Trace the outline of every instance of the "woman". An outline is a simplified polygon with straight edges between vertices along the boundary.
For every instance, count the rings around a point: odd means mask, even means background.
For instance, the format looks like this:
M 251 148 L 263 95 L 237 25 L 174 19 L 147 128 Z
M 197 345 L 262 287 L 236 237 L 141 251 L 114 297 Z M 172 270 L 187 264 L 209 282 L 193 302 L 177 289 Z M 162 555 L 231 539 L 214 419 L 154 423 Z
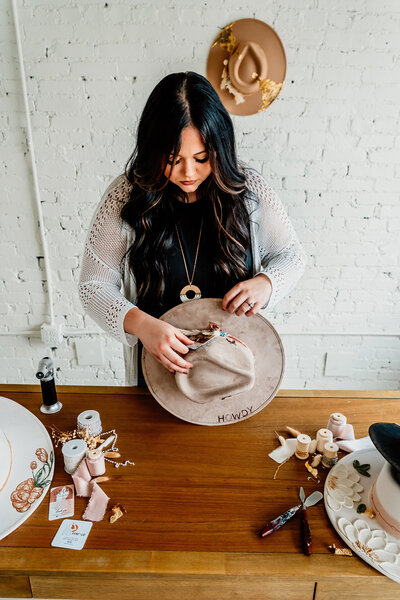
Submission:
M 257 172 L 238 164 L 232 121 L 211 84 L 202 76 L 192 72 L 167 75 L 155 88 L 148 99 L 139 123 L 136 147 L 126 166 L 125 174 L 113 181 L 106 191 L 92 219 L 85 247 L 80 283 L 80 297 L 85 310 L 106 331 L 123 343 L 127 385 L 136 385 L 137 347 L 143 345 L 168 371 L 187 373 L 193 365 L 183 358 L 191 341 L 180 330 L 158 319 L 164 312 L 180 302 L 199 297 L 222 297 L 222 309 L 241 317 L 251 317 L 262 308 L 273 306 L 294 286 L 304 270 L 305 258 L 285 211 L 275 193 Z

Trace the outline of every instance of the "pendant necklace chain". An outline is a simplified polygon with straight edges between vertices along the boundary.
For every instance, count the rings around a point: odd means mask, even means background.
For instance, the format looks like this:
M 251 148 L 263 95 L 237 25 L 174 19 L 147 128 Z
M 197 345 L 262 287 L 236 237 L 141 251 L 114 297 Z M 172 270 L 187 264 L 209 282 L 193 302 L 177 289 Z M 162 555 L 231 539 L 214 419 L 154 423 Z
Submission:
M 195 256 L 191 278 L 190 279 L 187 264 L 184 252 L 177 225 L 175 223 L 175 228 L 183 260 L 187 278 L 188 282 L 188 285 L 184 286 L 180 292 L 180 298 L 182 302 L 184 302 L 195 299 L 201 298 L 201 291 L 197 286 L 193 285 L 193 281 L 197 264 L 197 262 L 201 238 L 203 225 L 203 219 L 202 217 L 200 228 L 196 251 Z

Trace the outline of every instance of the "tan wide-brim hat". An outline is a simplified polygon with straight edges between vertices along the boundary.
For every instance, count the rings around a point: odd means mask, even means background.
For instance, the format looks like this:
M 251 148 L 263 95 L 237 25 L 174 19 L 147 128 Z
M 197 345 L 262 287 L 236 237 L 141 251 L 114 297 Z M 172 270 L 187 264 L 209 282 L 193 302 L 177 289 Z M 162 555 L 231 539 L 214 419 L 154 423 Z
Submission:
M 284 372 L 284 352 L 281 340 L 275 329 L 265 318 L 258 314 L 251 317 L 237 316 L 222 310 L 221 299 L 212 299 L 206 298 L 183 303 L 166 312 L 161 319 L 180 329 L 187 330 L 207 329 L 210 322 L 218 323 L 224 332 L 233 336 L 245 343 L 254 355 L 254 384 L 250 390 L 223 398 L 218 397 L 206 403 L 193 402 L 177 386 L 176 377 L 157 361 L 144 349 L 142 355 L 142 367 L 145 380 L 152 395 L 166 410 L 181 419 L 195 424 L 213 426 L 230 424 L 244 420 L 259 412 L 269 404 L 277 392 Z M 191 351 L 191 356 L 204 349 Z M 190 361 L 190 355 L 184 356 Z
M 278 35 L 269 25 L 262 21 L 248 18 L 236 21 L 224 27 L 214 42 L 210 50 L 207 63 L 207 78 L 217 92 L 223 104 L 229 113 L 236 115 L 252 115 L 265 109 L 274 101 L 281 91 L 286 76 L 286 58 L 284 48 Z

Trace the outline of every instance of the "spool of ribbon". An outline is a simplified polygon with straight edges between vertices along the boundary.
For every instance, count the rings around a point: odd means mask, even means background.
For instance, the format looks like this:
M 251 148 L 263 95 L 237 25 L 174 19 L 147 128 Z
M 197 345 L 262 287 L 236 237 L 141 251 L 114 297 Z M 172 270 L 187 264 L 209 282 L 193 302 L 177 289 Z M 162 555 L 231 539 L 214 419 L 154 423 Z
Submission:
M 105 462 L 104 455 L 101 449 L 97 448 L 98 449 L 89 450 L 87 455 L 86 460 L 87 467 L 91 476 L 96 477 L 104 474 L 106 469 L 105 468 Z
M 323 453 L 324 447 L 326 443 L 329 443 L 333 441 L 333 436 L 332 431 L 326 428 L 322 428 L 317 431 L 317 443 L 316 448 L 318 452 Z
M 309 446 L 311 442 L 311 439 L 308 435 L 304 434 L 299 434 L 297 437 L 296 451 L 295 452 L 296 457 L 302 460 L 306 460 L 308 458 L 309 454 Z
M 335 443 L 331 442 L 325 444 L 323 451 L 322 464 L 325 468 L 330 468 L 335 465 L 338 460 L 338 456 L 337 455 L 339 448 Z
M 333 440 L 353 440 L 355 439 L 353 427 L 352 425 L 347 423 L 347 418 L 341 413 L 332 413 L 329 418 L 327 429 L 331 431 L 333 436 Z
M 78 466 L 82 460 L 86 455 L 87 450 L 87 446 L 86 442 L 82 439 L 74 439 L 65 443 L 62 448 L 62 452 L 64 461 L 64 470 L 70 474 L 74 473 Z
M 102 431 L 102 427 L 99 412 L 95 410 L 86 410 L 78 415 L 77 420 L 77 431 L 87 431 L 90 436 L 95 436 L 99 435 Z

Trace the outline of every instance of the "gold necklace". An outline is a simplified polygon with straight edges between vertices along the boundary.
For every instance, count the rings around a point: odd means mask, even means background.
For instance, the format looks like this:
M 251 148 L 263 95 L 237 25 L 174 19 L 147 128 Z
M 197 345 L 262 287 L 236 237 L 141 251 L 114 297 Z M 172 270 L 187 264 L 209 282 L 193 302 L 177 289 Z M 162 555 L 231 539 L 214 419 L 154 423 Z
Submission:
M 189 276 L 188 268 L 179 233 L 177 225 L 175 223 L 175 227 L 180 248 L 188 281 L 188 285 L 183 287 L 180 292 L 180 298 L 181 302 L 184 302 L 192 300 L 201 298 L 201 291 L 199 287 L 195 285 L 193 285 L 193 281 L 197 263 L 199 249 L 202 231 L 203 223 L 203 219 L 202 217 L 197 245 L 191 279 Z

